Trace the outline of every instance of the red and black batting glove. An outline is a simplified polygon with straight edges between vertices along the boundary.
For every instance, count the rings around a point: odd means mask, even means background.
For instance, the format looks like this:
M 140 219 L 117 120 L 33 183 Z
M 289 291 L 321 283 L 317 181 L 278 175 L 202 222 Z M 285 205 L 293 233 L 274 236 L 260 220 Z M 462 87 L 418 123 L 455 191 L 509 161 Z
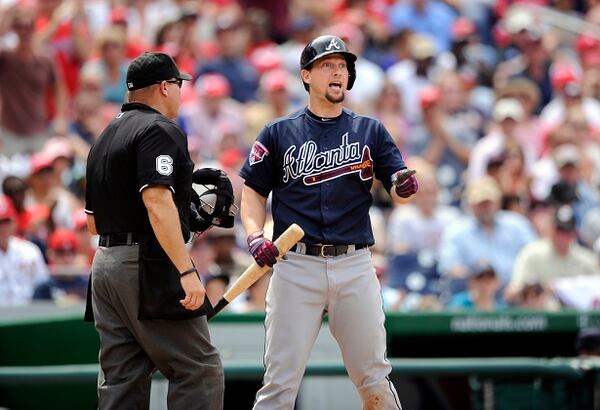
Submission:
M 252 255 L 259 266 L 262 267 L 266 265 L 272 267 L 277 261 L 276 257 L 279 256 L 279 251 L 272 241 L 264 238 L 264 232 L 260 230 L 249 235 L 247 241 L 249 251 Z
M 415 176 L 416 170 L 404 169 L 399 171 L 392 175 L 391 179 L 395 189 L 397 195 L 402 198 L 407 198 L 415 194 L 418 190 L 418 182 Z

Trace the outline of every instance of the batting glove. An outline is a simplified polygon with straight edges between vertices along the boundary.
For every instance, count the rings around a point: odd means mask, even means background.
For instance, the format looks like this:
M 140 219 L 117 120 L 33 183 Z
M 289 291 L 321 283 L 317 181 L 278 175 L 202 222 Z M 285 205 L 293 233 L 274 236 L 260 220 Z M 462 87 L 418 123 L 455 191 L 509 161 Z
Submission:
M 276 257 L 279 256 L 279 252 L 274 243 L 264 237 L 264 232 L 260 230 L 248 236 L 247 241 L 249 251 L 254 258 L 257 264 L 261 267 L 267 266 L 272 267 L 277 261 Z
M 416 171 L 414 170 L 404 169 L 399 171 L 392 175 L 392 182 L 395 188 L 395 191 L 398 196 L 402 198 L 407 198 L 415 194 L 418 190 L 418 182 L 415 176 Z

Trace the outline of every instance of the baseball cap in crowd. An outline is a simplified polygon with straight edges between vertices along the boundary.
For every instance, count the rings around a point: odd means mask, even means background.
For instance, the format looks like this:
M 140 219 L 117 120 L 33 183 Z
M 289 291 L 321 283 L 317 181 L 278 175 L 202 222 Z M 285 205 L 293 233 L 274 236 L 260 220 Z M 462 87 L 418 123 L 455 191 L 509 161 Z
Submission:
M 436 104 L 440 101 L 442 95 L 440 90 L 438 87 L 431 85 L 424 87 L 419 93 L 419 103 L 420 107 L 424 110 Z
M 271 70 L 267 72 L 261 77 L 260 84 L 261 89 L 267 92 L 281 90 L 285 90 L 288 88 L 289 78 L 287 72 L 283 70 L 278 69 L 276 70 Z
M 493 119 L 497 122 L 500 122 L 506 119 L 510 118 L 516 121 L 520 121 L 525 117 L 525 113 L 521 103 L 517 99 L 513 98 L 504 98 L 497 101 L 494 106 L 492 114 Z
M 435 41 L 433 37 L 427 34 L 422 33 L 418 33 L 411 36 L 409 42 L 409 47 L 410 53 L 413 58 L 417 60 L 424 60 L 428 58 L 433 58 L 437 53 L 437 47 Z
M 44 151 L 35 153 L 31 156 L 30 161 L 31 175 L 36 174 L 42 171 L 50 169 L 53 167 L 53 159 L 48 155 Z
M 567 165 L 578 165 L 580 162 L 580 158 L 581 158 L 579 150 L 574 144 L 562 144 L 554 149 L 553 156 L 555 163 L 558 168 L 561 168 Z
M 79 246 L 79 241 L 76 235 L 72 230 L 62 228 L 58 228 L 48 237 L 48 248 L 57 251 L 76 251 Z
M 579 84 L 581 81 L 581 74 L 579 69 L 572 64 L 566 64 L 562 63 L 564 64 L 553 65 L 550 71 L 550 78 L 553 89 L 565 89 L 568 85 L 573 84 Z
M 576 225 L 574 212 L 572 207 L 568 205 L 562 205 L 557 208 L 555 212 L 554 221 L 556 229 L 563 231 L 573 231 L 576 229 Z
M 481 178 L 470 182 L 467 187 L 465 196 L 466 200 L 469 204 L 478 204 L 485 201 L 498 201 L 502 198 L 502 193 L 496 181 L 491 176 L 485 176 Z
M 465 39 L 475 33 L 476 29 L 475 25 L 472 20 L 465 17 L 458 17 L 454 22 L 451 27 L 451 35 L 454 40 L 460 40 Z
M 236 17 L 231 15 L 223 14 L 224 15 L 219 15 L 216 19 L 214 23 L 216 33 L 220 33 L 226 31 L 237 29 L 241 26 L 241 21 Z
M 493 277 L 497 276 L 496 272 L 490 263 L 486 260 L 480 260 L 470 266 L 467 272 L 467 278 L 470 279 L 474 278 Z
M 0 195 L 0 221 L 10 220 L 14 220 L 16 217 L 16 211 L 12 202 L 6 195 Z
M 192 80 L 192 77 L 188 74 L 180 72 L 175 62 L 172 57 L 164 53 L 146 52 L 133 60 L 128 67 L 126 81 L 127 89 L 131 91 L 146 87 L 169 79 Z
M 230 86 L 228 81 L 223 75 L 215 73 L 207 74 L 202 76 L 197 80 L 195 88 L 197 95 L 204 97 L 224 97 L 230 95 Z

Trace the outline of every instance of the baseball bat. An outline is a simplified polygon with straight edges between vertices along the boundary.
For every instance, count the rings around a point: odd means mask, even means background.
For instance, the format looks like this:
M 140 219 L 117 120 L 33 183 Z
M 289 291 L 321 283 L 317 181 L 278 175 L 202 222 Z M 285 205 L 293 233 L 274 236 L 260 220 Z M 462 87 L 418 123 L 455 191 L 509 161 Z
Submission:
M 259 267 L 254 261 L 241 275 L 231 287 L 227 291 L 214 307 L 211 313 L 207 315 L 208 321 L 224 308 L 234 299 L 246 290 L 270 269 L 268 266 Z M 300 226 L 294 223 L 289 227 L 282 234 L 274 243 L 279 252 L 278 260 L 280 260 L 288 251 L 295 244 L 304 236 L 304 232 Z

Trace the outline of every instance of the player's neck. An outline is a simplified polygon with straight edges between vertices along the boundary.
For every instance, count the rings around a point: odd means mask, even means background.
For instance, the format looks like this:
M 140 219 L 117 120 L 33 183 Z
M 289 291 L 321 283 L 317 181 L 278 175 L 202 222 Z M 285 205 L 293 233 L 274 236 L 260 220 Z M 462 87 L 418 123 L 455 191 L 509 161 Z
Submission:
M 332 118 L 340 116 L 342 112 L 343 107 L 342 103 L 333 103 L 326 101 L 318 101 L 313 98 L 311 98 L 308 105 L 308 109 L 314 114 L 319 117 L 328 118 Z

